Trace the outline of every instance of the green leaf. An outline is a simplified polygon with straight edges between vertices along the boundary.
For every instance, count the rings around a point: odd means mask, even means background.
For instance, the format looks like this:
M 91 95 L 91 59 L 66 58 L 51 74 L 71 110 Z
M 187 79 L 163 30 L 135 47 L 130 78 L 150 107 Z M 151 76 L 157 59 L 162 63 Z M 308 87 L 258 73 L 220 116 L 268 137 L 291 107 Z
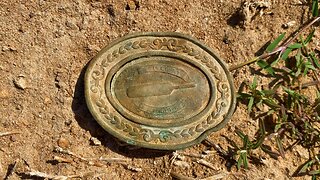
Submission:
M 267 116 L 271 115 L 271 114 L 275 113 L 275 110 L 272 109 L 267 112 Z
M 276 132 L 281 128 L 282 124 L 283 123 L 279 123 L 275 125 L 274 130 Z
M 281 106 L 275 102 L 273 101 L 275 100 L 264 98 L 263 99 L 263 103 L 267 105 L 268 106 L 273 109 L 278 108 L 282 107 Z
M 296 95 L 295 91 L 294 91 L 283 86 L 282 88 L 283 88 L 285 92 L 286 92 L 291 96 L 295 96 Z
M 297 77 L 301 74 L 301 68 L 297 68 L 299 69 L 295 72 L 297 73 L 294 73 L 294 76 Z
M 246 98 L 252 97 L 252 95 L 247 93 L 244 93 L 240 92 L 242 93 L 237 93 L 237 98 L 244 99 L 248 99 Z
M 274 76 L 275 72 L 273 68 L 272 68 L 270 64 L 269 65 L 266 61 L 262 60 L 258 60 L 260 61 L 257 61 L 257 63 L 261 68 L 265 70 L 270 74 L 273 76 Z
M 248 163 L 247 156 L 247 152 L 243 152 L 245 153 L 242 153 L 242 157 L 245 170 L 246 169 L 248 169 Z
M 240 169 L 243 162 L 242 156 L 240 155 L 237 162 L 237 169 L 239 170 Z
M 279 154 L 275 152 L 274 152 L 271 150 L 266 147 L 268 146 L 262 145 L 261 144 L 261 149 L 272 157 L 276 159 L 279 157 Z
M 304 45 L 306 45 L 310 42 L 314 35 L 315 31 L 315 28 L 314 31 L 313 29 L 304 41 Z
M 235 131 L 238 136 L 243 140 L 244 140 L 245 136 L 245 135 L 240 129 L 236 129 Z
M 258 139 L 256 143 L 254 145 L 253 143 L 252 149 L 255 149 L 261 146 L 264 141 L 266 132 L 265 127 L 264 121 L 260 118 L 259 121 L 259 132 L 260 134 Z
M 298 174 L 305 174 L 307 172 L 308 168 L 310 168 L 315 162 L 315 160 L 310 160 L 306 162 L 301 168 L 298 172 Z
M 243 145 L 244 149 L 247 150 L 250 143 L 248 135 L 246 135 L 244 136 Z
M 294 50 L 290 48 L 287 48 L 284 52 L 281 57 L 283 60 L 286 60 L 291 52 Z
M 312 179 L 310 180 L 317 180 L 317 176 L 316 175 L 312 175 Z
M 319 16 L 318 1 L 319 0 L 313 0 L 312 3 L 312 13 L 313 17 L 315 17 Z
M 312 53 L 310 54 L 312 61 L 313 59 L 314 64 L 319 68 L 320 68 L 320 64 L 318 59 L 316 57 L 314 53 Z
M 308 62 L 305 62 L 304 66 L 305 66 L 304 72 L 304 76 L 306 76 L 309 70 L 310 69 L 315 71 L 316 69 L 310 61 L 306 61 Z
M 296 66 L 298 69 L 302 61 L 302 55 L 301 51 L 297 51 L 299 52 L 295 55 L 296 62 Z
M 275 139 L 276 139 L 276 144 L 277 144 L 280 155 L 284 158 L 285 157 L 285 153 L 281 140 L 277 135 Z
M 275 91 L 273 90 L 261 90 L 261 91 L 265 96 L 274 95 L 275 93 Z
M 255 75 L 252 83 L 251 85 L 250 83 L 250 86 L 251 90 L 255 90 L 256 89 L 258 84 L 257 82 L 257 78 Z
M 278 45 L 283 39 L 285 37 L 285 33 L 283 33 L 277 37 L 266 49 L 267 52 L 272 52 Z
M 248 112 L 251 113 L 253 104 L 254 102 L 254 97 L 250 97 L 249 99 L 248 108 Z
M 320 170 L 314 170 L 312 171 L 311 171 L 307 174 L 312 175 L 316 175 L 320 174 Z
M 294 49 L 298 49 L 304 46 L 301 45 L 303 44 L 297 43 L 291 45 L 287 48 Z

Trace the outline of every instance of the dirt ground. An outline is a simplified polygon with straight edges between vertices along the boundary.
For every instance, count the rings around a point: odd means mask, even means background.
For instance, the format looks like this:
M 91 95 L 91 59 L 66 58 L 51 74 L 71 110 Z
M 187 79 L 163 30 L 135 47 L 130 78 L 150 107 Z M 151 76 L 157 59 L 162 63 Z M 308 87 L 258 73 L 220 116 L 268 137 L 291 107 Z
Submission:
M 172 179 L 169 172 L 175 172 L 193 178 L 203 178 L 224 173 L 223 179 L 290 179 L 296 168 L 308 159 L 308 151 L 298 146 L 286 151 L 286 159 L 275 160 L 263 153 L 257 155 L 263 163 L 251 163 L 248 170 L 237 171 L 235 165 L 228 169 L 228 163 L 215 152 L 204 158 L 214 166 L 210 168 L 197 163 L 194 157 L 185 157 L 186 165 L 169 164 L 173 152 L 161 152 L 125 146 L 103 130 L 90 115 L 84 100 L 83 75 L 87 64 L 101 48 L 117 38 L 132 32 L 149 31 L 175 31 L 191 35 L 215 50 L 230 66 L 251 58 L 260 48 L 283 32 L 291 33 L 308 20 L 310 6 L 291 0 L 270 0 L 270 6 L 260 13 L 259 8 L 252 11 L 257 14 L 250 19 L 243 20 L 243 0 L 132 0 L 127 1 L 107 0 L 96 1 L 84 0 L 62 1 L 39 0 L 30 1 L 2 0 L 0 6 L 0 132 L 18 132 L 18 134 L 0 137 L 0 178 L 5 177 L 9 179 L 34 178 L 24 172 L 37 171 L 53 175 L 86 175 L 81 178 L 96 179 Z M 254 138 L 258 123 L 249 116 L 244 105 L 239 104 L 233 117 L 227 126 L 219 132 L 210 135 L 209 139 L 225 148 L 230 145 L 225 136 L 240 143 L 234 131 L 237 126 Z M 252 72 L 248 66 L 233 72 L 236 89 L 244 81 L 252 79 Z M 181 152 L 201 154 L 205 150 L 214 150 L 205 143 L 184 150 Z M 96 160 L 100 157 L 125 159 L 127 161 L 102 163 Z M 70 155 L 54 150 L 59 146 L 75 154 Z M 294 20 L 296 23 L 286 29 L 282 25 Z M 54 158 L 64 158 L 65 163 L 58 163 Z M 101 141 L 93 143 L 92 137 Z M 10 170 L 17 163 L 12 174 Z M 301 177 L 296 179 L 311 178 Z M 80 156 L 86 160 L 76 157 Z

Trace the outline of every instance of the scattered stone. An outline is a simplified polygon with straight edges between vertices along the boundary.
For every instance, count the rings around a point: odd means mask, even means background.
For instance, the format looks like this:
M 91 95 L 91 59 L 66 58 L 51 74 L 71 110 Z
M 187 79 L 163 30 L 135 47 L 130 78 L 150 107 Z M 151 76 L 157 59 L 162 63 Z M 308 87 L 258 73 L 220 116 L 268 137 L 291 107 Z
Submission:
M 286 29 L 291 27 L 295 25 L 296 23 L 296 21 L 290 21 L 286 23 L 281 26 Z
M 142 168 L 135 167 L 130 165 L 128 165 L 125 167 L 129 170 L 136 172 L 142 172 Z
M 102 144 L 101 141 L 94 137 L 91 137 L 90 140 L 93 144 L 93 145 L 100 146 Z
M 70 142 L 65 138 L 62 137 L 58 139 L 60 140 L 57 141 L 59 147 L 64 148 L 64 149 L 69 147 L 70 146 Z
M 21 89 L 23 90 L 27 88 L 27 84 L 26 77 L 24 75 L 20 75 L 15 79 L 13 80 L 15 81 L 13 81 L 16 88 Z

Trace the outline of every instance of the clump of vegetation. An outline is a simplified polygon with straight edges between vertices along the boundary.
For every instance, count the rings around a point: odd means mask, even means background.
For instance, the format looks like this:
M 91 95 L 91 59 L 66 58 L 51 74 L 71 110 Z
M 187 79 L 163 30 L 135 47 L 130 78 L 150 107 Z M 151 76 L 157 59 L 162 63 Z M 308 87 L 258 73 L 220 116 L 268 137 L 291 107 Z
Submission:
M 319 51 L 311 48 L 310 44 L 314 35 L 315 30 L 311 27 L 320 20 L 318 5 L 318 0 L 312 0 L 312 11 L 313 19 L 285 41 L 285 33 L 276 38 L 266 49 L 264 54 L 251 60 L 233 67 L 229 70 L 234 70 L 252 63 L 256 63 L 261 69 L 264 74 L 270 77 L 268 87 L 262 86 L 258 84 L 257 77 L 254 77 L 253 82 L 249 83 L 245 83 L 245 92 L 239 92 L 238 95 L 239 100 L 247 104 L 248 112 L 257 116 L 259 120 L 259 129 L 254 140 L 250 140 L 249 136 L 245 134 L 240 130 L 236 128 L 236 133 L 242 140 L 242 146 L 233 143 L 234 151 L 233 155 L 237 162 L 237 169 L 248 168 L 248 159 L 252 157 L 251 152 L 257 149 L 261 149 L 272 157 L 276 158 L 280 156 L 285 157 L 285 149 L 284 144 L 289 144 L 287 140 L 291 141 L 290 147 L 298 144 L 309 150 L 310 159 L 298 169 L 295 175 L 299 176 L 304 175 L 310 175 L 314 180 L 320 173 L 320 108 L 320 80 L 318 75 L 320 67 L 319 56 Z M 272 150 L 266 144 L 267 140 L 273 142 L 276 146 L 277 151 Z M 305 38 L 301 34 L 310 29 L 309 33 Z M 265 126 L 268 122 L 268 131 Z

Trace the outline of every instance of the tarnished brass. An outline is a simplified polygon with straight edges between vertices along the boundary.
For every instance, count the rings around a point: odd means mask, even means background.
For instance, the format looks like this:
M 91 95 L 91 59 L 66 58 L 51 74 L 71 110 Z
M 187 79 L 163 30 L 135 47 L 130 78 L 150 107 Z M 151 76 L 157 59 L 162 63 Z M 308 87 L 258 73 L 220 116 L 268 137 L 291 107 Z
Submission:
M 235 96 L 232 78 L 224 62 L 210 49 L 198 41 L 186 35 L 178 33 L 158 33 L 139 33 L 128 35 L 119 39 L 103 49 L 90 63 L 85 75 L 85 89 L 86 101 L 90 111 L 99 124 L 108 132 L 128 144 L 155 149 L 171 150 L 184 148 L 201 142 L 209 133 L 221 129 L 231 117 L 235 108 Z

